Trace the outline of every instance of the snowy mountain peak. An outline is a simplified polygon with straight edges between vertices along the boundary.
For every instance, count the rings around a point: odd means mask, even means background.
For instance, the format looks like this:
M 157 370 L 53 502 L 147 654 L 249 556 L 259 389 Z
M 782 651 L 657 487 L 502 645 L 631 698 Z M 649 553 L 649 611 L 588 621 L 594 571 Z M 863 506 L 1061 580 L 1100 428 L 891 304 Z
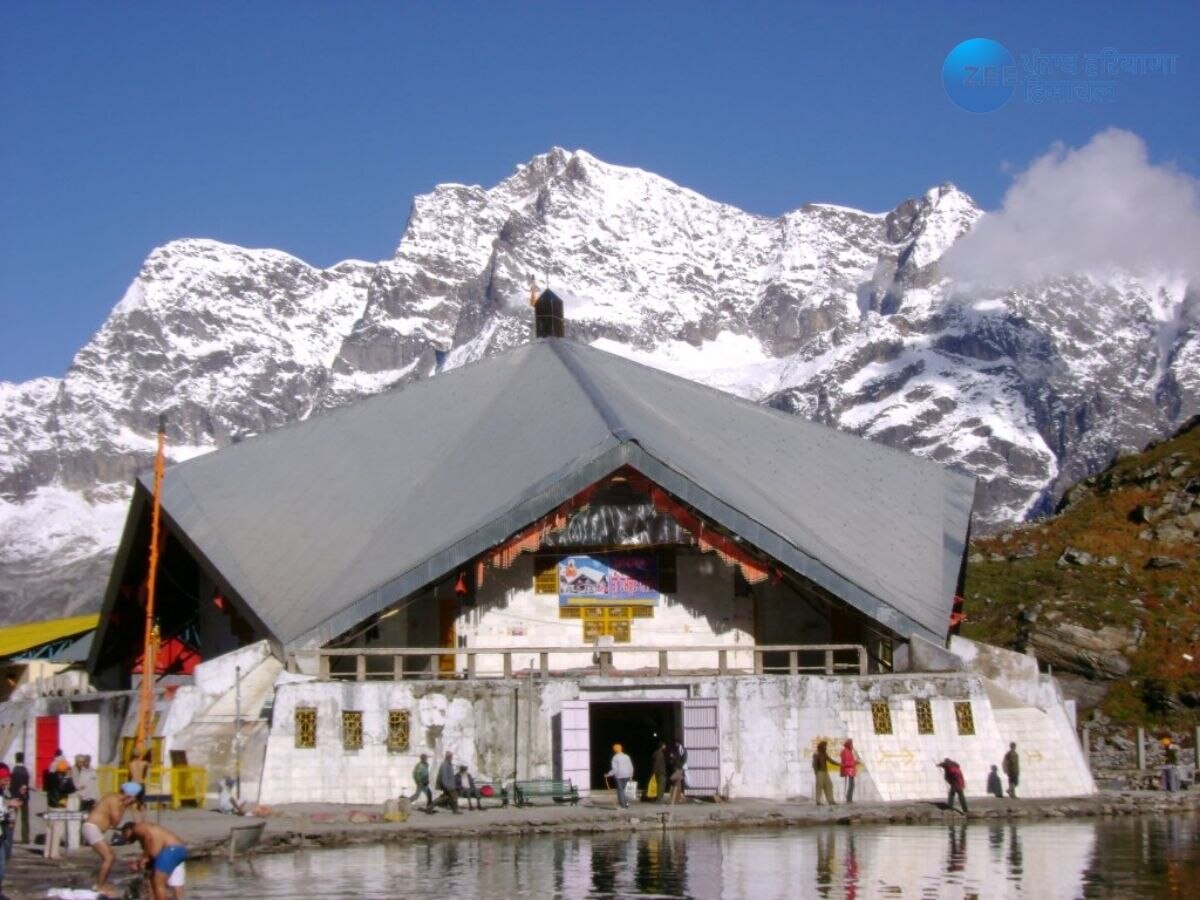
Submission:
M 983 216 L 983 212 L 970 196 L 960 190 L 951 183 L 947 182 L 925 192 L 911 228 L 914 239 L 906 262 L 909 266 L 920 269 L 936 261 Z
M 1195 289 L 1127 276 L 1118 279 L 1068 278 L 995 297 L 961 299 L 939 269 L 939 260 L 983 215 L 971 198 L 947 182 L 882 214 L 814 203 L 772 219 L 719 203 L 650 172 L 606 163 L 586 152 L 553 147 L 490 188 L 446 183 L 416 198 L 395 255 L 377 264 L 350 260 L 322 270 L 280 251 L 243 248 L 199 238 L 174 241 L 152 252 L 106 322 L 78 353 L 64 378 L 0 385 L 0 600 L 14 610 L 94 610 L 135 471 L 150 464 L 157 413 L 168 414 L 168 455 L 176 461 L 529 341 L 529 279 L 562 295 L 572 338 L 962 468 L 982 480 L 976 528 L 1020 518 L 1125 447 L 1140 446 L 1196 412 L 1200 389 L 1200 308 Z

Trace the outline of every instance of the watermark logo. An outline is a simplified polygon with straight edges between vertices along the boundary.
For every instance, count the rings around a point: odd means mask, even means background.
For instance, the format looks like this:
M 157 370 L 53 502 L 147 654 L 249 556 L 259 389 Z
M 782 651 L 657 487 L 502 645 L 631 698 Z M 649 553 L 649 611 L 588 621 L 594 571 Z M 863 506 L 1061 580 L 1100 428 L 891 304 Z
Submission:
M 942 72 L 943 84 L 948 95 L 955 104 L 968 111 L 976 113 L 989 113 L 1002 107 L 1013 96 L 1017 83 L 1017 70 L 1013 57 L 1001 43 L 985 38 L 973 38 L 958 44 L 945 59 Z
M 999 109 L 1017 93 L 1026 102 L 1036 104 L 1052 102 L 1111 102 L 1116 99 L 1119 78 L 1175 75 L 1179 55 L 1163 53 L 1122 53 L 1113 48 L 1105 48 L 1098 52 L 1072 53 L 1046 53 L 1036 48 L 1020 55 L 1020 66 L 1003 44 L 984 38 L 974 38 L 958 44 L 945 59 L 942 74 L 944 87 L 951 100 L 962 109 L 975 113 L 988 113 Z

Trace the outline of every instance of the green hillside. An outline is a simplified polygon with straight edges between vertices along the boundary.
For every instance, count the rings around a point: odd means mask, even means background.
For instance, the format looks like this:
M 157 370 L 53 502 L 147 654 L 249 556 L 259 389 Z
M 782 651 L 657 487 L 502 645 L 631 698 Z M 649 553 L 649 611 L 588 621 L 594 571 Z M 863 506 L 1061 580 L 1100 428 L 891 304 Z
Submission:
M 1035 653 L 1045 668 L 1067 676 L 1069 691 L 1079 697 L 1083 706 L 1096 704 L 1116 721 L 1183 725 L 1200 719 L 1200 419 L 1195 417 L 1171 439 L 1119 459 L 1108 469 L 1071 488 L 1056 516 L 973 541 L 968 565 L 963 636 Z

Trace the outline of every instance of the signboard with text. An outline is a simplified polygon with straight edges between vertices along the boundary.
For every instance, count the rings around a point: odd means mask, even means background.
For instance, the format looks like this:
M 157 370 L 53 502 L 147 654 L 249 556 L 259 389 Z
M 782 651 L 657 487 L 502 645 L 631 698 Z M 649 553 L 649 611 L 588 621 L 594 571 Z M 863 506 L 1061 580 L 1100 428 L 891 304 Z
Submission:
M 604 604 L 615 603 L 629 605 L 656 605 L 660 594 L 657 555 L 652 553 L 613 553 L 567 556 L 560 560 L 557 568 L 560 606 Z

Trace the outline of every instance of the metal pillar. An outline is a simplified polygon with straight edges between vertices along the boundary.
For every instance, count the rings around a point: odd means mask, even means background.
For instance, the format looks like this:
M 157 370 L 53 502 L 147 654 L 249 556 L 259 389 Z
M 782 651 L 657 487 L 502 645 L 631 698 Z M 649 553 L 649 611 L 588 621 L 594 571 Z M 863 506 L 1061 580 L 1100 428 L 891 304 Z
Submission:
M 1138 771 L 1145 770 L 1146 766 L 1145 730 L 1143 726 L 1138 726 L 1136 730 L 1136 763 Z
M 1191 780 L 1194 787 L 1196 784 L 1196 773 L 1200 773 L 1200 725 L 1193 727 L 1193 776 Z

